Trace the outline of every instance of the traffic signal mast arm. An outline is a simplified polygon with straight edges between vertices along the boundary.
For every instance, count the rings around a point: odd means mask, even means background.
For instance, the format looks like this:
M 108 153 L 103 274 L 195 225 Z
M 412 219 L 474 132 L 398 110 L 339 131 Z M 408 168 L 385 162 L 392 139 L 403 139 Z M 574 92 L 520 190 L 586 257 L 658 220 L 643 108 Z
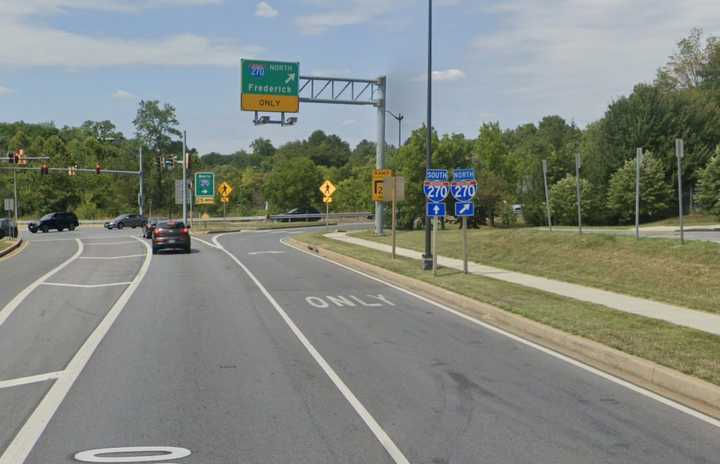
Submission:
M 102 169 L 100 173 L 105 174 L 135 175 L 140 175 L 140 171 L 116 170 Z M 36 167 L 0 167 L 0 170 L 5 170 L 10 171 L 14 170 L 21 171 L 36 171 L 39 169 Z M 96 173 L 96 168 L 76 168 L 74 172 Z M 63 172 L 67 172 L 69 167 L 49 167 L 47 171 Z

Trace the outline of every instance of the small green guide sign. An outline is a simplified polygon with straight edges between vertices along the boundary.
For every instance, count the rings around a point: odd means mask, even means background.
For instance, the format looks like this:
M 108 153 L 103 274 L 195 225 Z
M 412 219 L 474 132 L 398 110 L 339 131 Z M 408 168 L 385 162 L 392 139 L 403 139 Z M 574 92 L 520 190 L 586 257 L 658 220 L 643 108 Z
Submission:
M 299 112 L 299 63 L 252 60 L 242 60 L 241 65 L 242 69 L 241 104 L 243 111 L 284 112 L 294 113 Z
M 195 193 L 196 203 L 201 204 L 210 203 L 214 202 L 215 193 L 215 174 L 210 172 L 195 173 Z

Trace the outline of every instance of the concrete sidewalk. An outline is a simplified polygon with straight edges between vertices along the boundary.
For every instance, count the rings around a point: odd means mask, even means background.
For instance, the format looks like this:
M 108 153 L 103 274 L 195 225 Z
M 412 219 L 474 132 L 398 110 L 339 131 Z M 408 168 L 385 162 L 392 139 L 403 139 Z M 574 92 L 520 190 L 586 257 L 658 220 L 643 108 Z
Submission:
M 663 320 L 675 324 L 714 334 L 720 336 L 720 315 L 645 299 L 560 281 L 506 270 L 470 262 L 469 267 L 470 273 L 528 287 L 586 302 L 602 305 L 613 309 L 646 317 Z M 324 237 L 388 253 L 392 253 L 391 246 L 371 241 L 348 236 L 346 233 L 330 233 Z M 438 256 L 438 264 L 444 267 L 463 270 L 462 260 Z M 399 256 L 418 260 L 422 260 L 422 253 L 412 250 L 398 247 L 396 251 Z

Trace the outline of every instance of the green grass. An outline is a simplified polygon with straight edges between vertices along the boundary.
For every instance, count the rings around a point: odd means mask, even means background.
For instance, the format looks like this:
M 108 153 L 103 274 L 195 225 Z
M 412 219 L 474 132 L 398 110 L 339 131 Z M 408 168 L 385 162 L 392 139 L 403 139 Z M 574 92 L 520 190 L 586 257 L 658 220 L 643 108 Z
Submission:
M 691 241 L 683 245 L 672 239 L 643 239 L 638 242 L 632 237 L 603 234 L 586 234 L 554 233 L 533 229 L 500 229 L 469 230 L 470 260 L 483 264 L 655 300 L 720 314 L 720 245 L 711 242 Z M 462 258 L 461 232 L 455 229 L 439 232 L 438 241 L 439 255 Z M 418 250 L 424 250 L 424 233 L 420 231 L 398 232 L 398 246 Z M 361 232 L 354 236 L 390 244 L 390 237 L 376 237 L 370 232 Z
M 388 254 L 324 238 L 321 234 L 304 234 L 296 238 L 304 242 L 346 255 L 400 274 L 433 284 L 566 332 L 583 337 L 713 383 L 720 386 L 720 337 L 692 329 L 676 326 L 666 322 L 625 313 L 601 306 L 583 302 L 481 276 L 466 275 L 451 269 L 441 268 L 436 279 L 429 273 L 421 270 L 418 261 L 402 258 L 393 261 Z
M 5 239 L 0 239 L 0 251 L 3 251 L 15 243 L 15 242 Z
M 710 216 L 698 213 L 694 213 L 690 215 L 684 216 L 683 221 L 685 226 L 720 225 L 720 219 L 715 216 Z M 679 219 L 676 217 L 650 223 L 642 224 L 641 227 L 668 226 L 675 226 L 679 227 Z

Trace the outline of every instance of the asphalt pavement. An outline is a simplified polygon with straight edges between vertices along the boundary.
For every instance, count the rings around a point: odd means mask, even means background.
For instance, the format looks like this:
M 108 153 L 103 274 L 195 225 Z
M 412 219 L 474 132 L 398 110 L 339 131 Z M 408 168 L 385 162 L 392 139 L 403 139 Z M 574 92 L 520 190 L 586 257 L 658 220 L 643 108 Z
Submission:
M 242 233 L 194 239 L 190 255 L 168 253 L 152 256 L 137 231 L 82 230 L 34 236 L 25 251 L 0 265 L 0 464 L 103 462 L 147 462 L 184 464 L 287 463 L 718 463 L 718 422 L 705 418 L 461 317 L 413 295 L 284 245 L 281 240 L 300 231 Z M 44 280 L 45 274 L 65 265 Z

